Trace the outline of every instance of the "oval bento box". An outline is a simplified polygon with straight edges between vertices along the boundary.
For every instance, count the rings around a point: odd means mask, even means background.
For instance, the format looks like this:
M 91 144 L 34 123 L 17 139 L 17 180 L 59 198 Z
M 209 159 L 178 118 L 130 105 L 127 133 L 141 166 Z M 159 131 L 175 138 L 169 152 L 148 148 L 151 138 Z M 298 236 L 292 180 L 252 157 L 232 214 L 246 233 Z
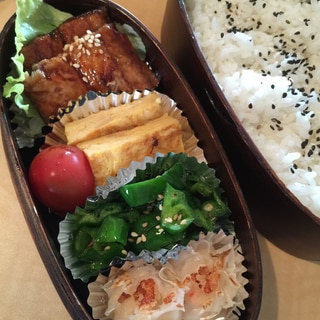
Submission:
M 46 2 L 61 10 L 77 15 L 95 8 L 102 6 L 106 7 L 112 20 L 130 25 L 138 33 L 145 45 L 147 54 L 147 59 L 152 69 L 160 76 L 160 84 L 156 89 L 166 94 L 176 101 L 178 106 L 187 118 L 199 141 L 199 145 L 203 150 L 208 164 L 216 169 L 216 173 L 226 194 L 235 224 L 236 233 L 244 252 L 246 272 L 246 277 L 249 281 L 246 288 L 250 296 L 245 301 L 245 309 L 241 315 L 241 319 L 256 319 L 259 313 L 262 288 L 262 274 L 259 248 L 256 235 L 247 206 L 232 169 L 214 130 L 201 107 L 181 74 L 157 41 L 141 22 L 125 9 L 113 2 L 105 0 L 64 1 L 60 0 L 51 0 Z M 73 279 L 70 271 L 66 269 L 61 255 L 57 238 L 59 231 L 60 217 L 48 213 L 48 209 L 35 201 L 29 189 L 27 177 L 28 168 L 39 147 L 18 149 L 10 120 L 12 115 L 9 110 L 10 102 L 1 96 L 1 127 L 3 143 L 8 164 L 24 216 L 41 257 L 55 287 L 72 318 L 77 319 L 92 319 L 91 311 L 87 303 L 88 290 L 86 284 L 78 280 Z M 0 83 L 2 88 L 9 70 L 10 60 L 14 53 L 14 30 L 15 16 L 12 16 L 3 29 L 0 39 L 0 65 L 2 70 Z
M 320 260 L 320 219 L 298 200 L 296 196 L 284 185 L 257 147 L 241 123 L 235 112 L 222 91 L 211 71 L 196 39 L 189 19 L 187 9 L 183 0 L 168 1 L 162 31 L 162 44 L 183 73 L 213 124 L 232 165 L 244 194 L 251 213 L 255 227 L 268 239 L 281 249 L 297 257 L 309 260 Z M 172 29 L 176 30 L 173 35 L 169 34 Z

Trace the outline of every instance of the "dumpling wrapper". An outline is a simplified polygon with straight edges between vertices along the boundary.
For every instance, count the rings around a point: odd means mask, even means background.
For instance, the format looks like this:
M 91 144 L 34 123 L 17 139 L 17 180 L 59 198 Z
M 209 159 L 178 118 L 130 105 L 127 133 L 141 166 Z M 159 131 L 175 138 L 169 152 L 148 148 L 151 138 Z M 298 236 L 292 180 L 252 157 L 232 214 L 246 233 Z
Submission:
M 107 320 L 108 319 L 121 320 L 125 319 L 136 320 L 153 320 L 157 319 L 162 320 L 180 320 L 183 310 L 184 290 L 178 287 L 174 282 L 168 281 L 164 281 L 159 277 L 159 272 L 162 266 L 157 260 L 152 264 L 148 264 L 142 259 L 132 262 L 127 261 L 121 268 L 112 267 L 108 277 L 99 274 L 95 282 L 89 284 L 88 286 L 90 293 L 87 303 L 93 308 L 93 318 Z

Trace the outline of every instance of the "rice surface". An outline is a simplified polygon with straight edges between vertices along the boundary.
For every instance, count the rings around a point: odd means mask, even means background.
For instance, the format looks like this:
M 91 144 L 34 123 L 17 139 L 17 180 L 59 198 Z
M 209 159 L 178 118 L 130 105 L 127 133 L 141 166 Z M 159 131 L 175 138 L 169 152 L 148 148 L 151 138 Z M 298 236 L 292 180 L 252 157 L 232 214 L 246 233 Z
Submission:
M 226 1 L 212 0 L 185 0 L 186 7 L 195 36 L 216 79 L 243 125 L 266 159 L 279 177 L 297 198 L 316 215 L 320 217 L 320 108 L 319 100 L 320 77 L 317 73 L 320 68 L 320 35 L 317 30 L 320 19 L 320 1 L 276 0 L 230 0 Z

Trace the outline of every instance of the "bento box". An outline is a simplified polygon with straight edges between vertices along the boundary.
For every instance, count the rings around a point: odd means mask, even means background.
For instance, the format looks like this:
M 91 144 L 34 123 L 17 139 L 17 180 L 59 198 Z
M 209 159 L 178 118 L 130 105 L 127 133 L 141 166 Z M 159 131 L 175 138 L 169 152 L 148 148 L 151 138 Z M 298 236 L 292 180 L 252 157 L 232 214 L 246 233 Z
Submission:
M 317 132 L 311 128 L 306 130 L 306 137 L 300 135 L 295 151 L 290 151 L 292 138 L 298 136 L 298 132 L 304 128 L 304 121 L 295 123 L 296 133 L 287 123 L 292 115 L 274 113 L 279 108 L 279 101 L 284 100 L 293 107 L 293 115 L 305 119 L 304 114 L 311 116 L 308 107 L 295 113 L 301 105 L 288 97 L 291 91 L 295 97 L 294 83 L 298 79 L 290 78 L 290 67 L 281 73 L 274 74 L 281 66 L 281 58 L 272 62 L 275 69 L 265 66 L 257 78 L 249 66 L 254 62 L 254 53 L 265 63 L 275 48 L 283 48 L 283 55 L 290 66 L 294 56 L 299 56 L 302 66 L 308 69 L 308 65 L 303 63 L 299 50 L 291 55 L 284 37 L 285 29 L 289 28 L 291 19 L 288 12 L 270 13 L 270 7 L 261 3 L 249 3 L 240 8 L 236 1 L 224 6 L 225 10 L 230 10 L 229 14 L 220 13 L 220 6 L 212 3 L 206 7 L 213 14 L 204 17 L 203 24 L 203 46 L 209 49 L 212 42 L 224 44 L 228 36 L 233 37 L 234 45 L 226 45 L 224 51 L 214 51 L 216 55 L 211 56 L 208 51 L 204 54 L 198 41 L 202 24 L 198 19 L 196 33 L 192 26 L 186 3 L 192 7 L 192 1 L 179 0 L 168 3 L 162 30 L 162 43 L 184 74 L 207 113 L 217 132 L 226 150 L 244 193 L 250 209 L 255 226 L 260 232 L 280 248 L 293 255 L 310 260 L 320 260 L 320 234 L 319 230 L 320 220 L 319 215 L 307 204 L 298 198 L 298 193 L 307 193 L 315 204 L 320 202 L 316 200 L 317 186 L 315 181 L 302 183 L 298 175 L 295 181 L 293 176 L 302 170 L 299 162 L 302 157 L 308 162 L 312 156 L 316 159 L 316 142 L 312 142 L 312 134 Z M 208 61 L 214 66 L 216 57 L 221 59 L 215 69 L 228 69 L 234 61 L 230 56 L 241 58 L 243 71 L 231 71 L 227 77 L 234 85 L 227 86 L 227 80 L 221 84 L 216 79 L 218 71 L 214 75 Z M 264 131 L 259 137 L 268 136 L 268 131 L 275 132 L 282 138 L 281 143 L 267 147 L 263 155 L 257 143 L 267 145 L 269 140 L 258 139 L 254 140 L 252 134 L 260 128 Z M 267 43 L 269 50 L 263 51 L 262 47 L 267 38 L 253 38 L 251 31 L 257 27 L 257 34 L 270 33 L 275 44 L 271 46 Z M 285 183 L 276 172 L 277 164 L 288 163 L 284 174 L 294 181 Z M 239 16 L 248 14 L 254 18 L 245 20 L 252 22 L 252 26 L 240 27 L 240 19 L 234 18 L 240 10 Z M 244 107 L 241 111 L 235 111 L 226 96 L 226 91 L 238 101 L 233 103 Z M 304 177 L 316 177 L 315 169 L 317 165 L 305 166 Z M 215 14 L 226 19 L 227 33 L 220 30 L 214 35 L 214 28 L 223 24 Z M 272 31 L 279 15 L 284 23 L 283 32 Z M 266 88 L 273 90 L 278 89 L 278 100 L 267 95 Z M 266 20 L 267 13 L 260 21 L 257 14 L 265 9 L 272 18 Z M 270 116 L 265 120 L 256 114 L 255 109 Z M 246 129 L 243 121 L 247 117 L 247 122 L 252 121 L 252 125 Z M 202 13 L 199 3 L 194 19 Z M 278 81 L 286 81 L 289 89 L 285 89 Z M 301 49 L 303 44 L 292 37 L 291 44 L 299 43 Z M 303 96 L 308 96 L 307 90 L 301 89 Z M 249 83 L 254 83 L 255 87 L 251 92 Z M 273 165 L 266 159 L 266 154 L 273 161 Z M 237 82 L 242 75 L 244 82 Z M 289 184 L 296 192 L 289 190 Z M 297 31 L 293 37 L 303 32 Z M 252 44 L 258 42 L 257 49 Z M 310 83 L 307 78 L 304 83 Z M 281 144 L 287 147 L 281 149 Z M 171 30 L 175 30 L 173 37 Z M 313 94 L 312 88 L 309 96 Z M 265 31 L 264 27 L 270 31 Z
M 259 313 L 262 290 L 262 274 L 259 248 L 255 231 L 247 205 L 222 145 L 204 111 L 180 72 L 162 48 L 160 44 L 142 23 L 127 10 L 113 2 L 104 0 L 68 1 L 59 1 L 45 1 L 60 10 L 76 15 L 101 7 L 106 9 L 110 18 L 115 22 L 130 25 L 140 37 L 146 48 L 146 60 L 157 75 L 160 80 L 156 90 L 168 96 L 176 102 L 177 107 L 187 119 L 198 141 L 198 147 L 202 149 L 205 160 L 209 166 L 214 168 L 227 197 L 237 237 L 242 249 L 246 271 L 245 276 L 248 281 L 245 287 L 249 295 L 244 302 L 245 308 L 241 312 L 239 319 L 257 319 Z M 12 122 L 11 101 L 1 96 L 1 127 L 3 143 L 8 164 L 25 219 L 43 261 L 55 287 L 72 318 L 77 319 L 92 319 L 91 309 L 87 302 L 88 296 L 88 285 L 79 279 L 74 279 L 70 271 L 65 265 L 64 259 L 60 252 L 59 233 L 59 227 L 64 217 L 50 213 L 48 208 L 37 201 L 31 191 L 28 176 L 29 167 L 32 161 L 45 141 L 44 137 L 37 138 L 33 146 L 19 148 L 16 138 L 16 127 Z M 14 42 L 15 32 L 14 26 L 16 16 L 14 15 L 7 22 L 1 34 L 0 43 L 1 87 L 5 84 L 6 77 L 10 70 L 10 61 L 15 52 L 15 46 Z

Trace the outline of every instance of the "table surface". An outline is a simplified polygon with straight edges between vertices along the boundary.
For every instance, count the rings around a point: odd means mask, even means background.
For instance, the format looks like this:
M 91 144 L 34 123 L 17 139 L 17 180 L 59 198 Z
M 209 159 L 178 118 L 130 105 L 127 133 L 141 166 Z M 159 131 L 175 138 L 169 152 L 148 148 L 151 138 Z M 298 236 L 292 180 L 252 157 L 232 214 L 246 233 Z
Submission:
M 58 295 L 48 275 L 37 250 L 25 221 L 12 183 L 7 165 L 2 143 L 1 141 L 0 154 L 0 203 L 2 208 L 0 216 L 1 231 L 0 236 L 0 284 L 0 319 L 48 320 L 55 319 L 71 319 Z M 306 261 L 292 256 L 282 251 L 258 233 L 263 267 L 263 293 L 261 309 L 259 319 L 264 320 L 278 319 L 282 320 L 297 320 L 305 319 L 320 320 L 320 307 L 319 303 L 320 289 L 320 262 Z M 161 39 L 161 25 L 167 1 L 175 0 L 159 0 L 155 1 L 143 0 L 118 0 L 117 2 L 129 10 L 141 20 L 154 34 L 157 38 Z M 0 0 L 0 22 L 1 30 L 5 23 L 15 10 L 15 0 Z

